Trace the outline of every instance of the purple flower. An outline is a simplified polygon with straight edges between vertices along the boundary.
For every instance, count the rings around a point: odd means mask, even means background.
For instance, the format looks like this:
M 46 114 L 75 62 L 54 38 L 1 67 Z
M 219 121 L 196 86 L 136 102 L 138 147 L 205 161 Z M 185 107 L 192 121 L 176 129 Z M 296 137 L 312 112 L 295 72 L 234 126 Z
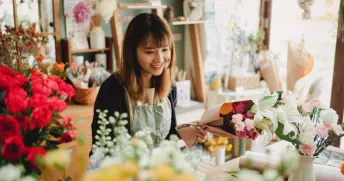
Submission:
M 85 21 L 89 19 L 91 12 L 90 8 L 89 8 L 87 3 L 83 1 L 81 1 L 74 7 L 73 11 L 75 20 L 76 20 L 76 23 L 80 24 L 85 22 Z

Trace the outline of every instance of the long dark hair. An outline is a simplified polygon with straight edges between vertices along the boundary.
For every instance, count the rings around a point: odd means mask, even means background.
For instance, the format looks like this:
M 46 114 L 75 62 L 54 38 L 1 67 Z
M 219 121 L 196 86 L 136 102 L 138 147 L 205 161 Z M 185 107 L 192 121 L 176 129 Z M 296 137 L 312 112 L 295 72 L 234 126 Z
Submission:
M 162 47 L 168 45 L 171 51 L 171 56 L 169 61 L 165 63 L 166 65 L 161 75 L 153 78 L 153 83 L 155 86 L 155 92 L 161 97 L 166 97 L 171 89 L 171 86 L 174 82 L 174 75 L 173 71 L 175 62 L 175 51 L 173 39 L 171 31 L 169 27 L 163 19 L 156 15 L 152 14 L 142 13 L 133 18 L 129 24 L 124 37 L 122 53 L 122 60 L 119 69 L 118 73 L 121 81 L 124 86 L 127 90 L 131 98 L 138 100 L 142 99 L 143 91 L 144 93 L 141 77 L 141 68 L 139 64 L 136 51 L 138 47 L 144 47 L 146 44 L 149 36 L 151 36 L 153 39 L 155 47 Z

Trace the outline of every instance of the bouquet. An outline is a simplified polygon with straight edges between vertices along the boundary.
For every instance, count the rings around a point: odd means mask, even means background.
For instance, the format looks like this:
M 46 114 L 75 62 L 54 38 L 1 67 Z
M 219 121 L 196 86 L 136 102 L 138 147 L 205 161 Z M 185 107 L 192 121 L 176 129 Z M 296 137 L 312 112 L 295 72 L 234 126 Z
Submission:
M 18 72 L 24 72 L 31 67 L 29 67 L 29 60 L 30 56 L 36 48 L 39 48 L 47 43 L 48 40 L 46 36 L 41 35 L 35 31 L 35 26 L 33 25 L 27 28 L 23 28 L 20 24 L 17 29 L 13 27 L 5 25 L 5 32 L 0 31 L 0 62 L 5 65 Z
M 325 150 L 330 144 L 344 136 L 343 131 L 343 124 L 339 125 L 337 124 L 338 116 L 336 112 L 332 109 L 322 105 L 320 101 L 315 98 L 308 102 L 302 103 L 290 92 L 278 92 L 274 95 L 278 98 L 274 106 L 270 110 L 274 113 L 273 117 L 277 118 L 278 126 L 275 132 L 277 136 L 283 140 L 291 142 L 299 152 L 302 155 L 317 156 Z M 266 119 L 270 120 L 267 118 L 262 118 Z
M 97 130 L 96 142 L 93 146 L 93 153 L 90 159 L 91 163 L 90 172 L 84 179 L 88 181 L 117 180 L 152 181 L 175 180 L 186 180 L 184 181 L 200 180 L 203 176 L 196 177 L 194 170 L 190 163 L 186 161 L 186 158 L 194 158 L 190 155 L 181 152 L 177 142 L 178 138 L 174 137 L 170 141 L 166 140 L 161 143 L 159 147 L 154 148 L 150 132 L 146 130 L 141 131 L 136 133 L 134 137 L 131 137 L 128 133 L 125 127 L 127 123 L 127 114 L 120 115 L 117 111 L 114 116 L 115 117 L 110 116 L 109 121 L 105 119 L 107 112 L 106 110 L 102 112 L 98 110 L 100 119 L 98 120 L 101 126 L 99 130 Z M 113 131 L 116 137 L 112 140 L 107 136 Z M 110 127 L 106 125 L 111 125 Z
M 41 170 L 42 158 L 46 158 L 46 151 L 56 149 L 58 144 L 72 141 L 76 136 L 70 117 L 60 114 L 67 106 L 65 100 L 70 99 L 74 94 L 74 89 L 57 76 L 48 76 L 40 72 L 33 70 L 26 76 L 20 73 L 14 71 L 5 66 L 0 66 L 0 123 L 0 144 L 1 152 L 0 161 L 0 166 L 7 164 L 21 164 L 25 169 L 24 175 L 35 174 L 39 174 Z

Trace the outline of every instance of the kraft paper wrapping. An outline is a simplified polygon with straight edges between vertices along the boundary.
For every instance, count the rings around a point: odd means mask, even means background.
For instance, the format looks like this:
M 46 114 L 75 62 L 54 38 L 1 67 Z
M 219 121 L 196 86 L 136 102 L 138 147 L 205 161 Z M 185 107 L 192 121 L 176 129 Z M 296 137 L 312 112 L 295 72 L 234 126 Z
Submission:
M 222 107 L 226 105 L 226 103 L 222 104 L 220 104 L 212 107 L 206 110 L 203 114 L 200 120 L 197 124 L 185 124 L 177 126 L 176 129 L 179 135 L 183 140 L 189 148 L 190 148 L 196 144 L 197 144 L 197 133 L 209 132 L 210 133 L 218 136 L 231 138 L 229 137 L 235 137 L 235 136 L 227 132 L 222 129 L 222 126 L 217 126 L 213 124 L 212 123 L 216 121 L 222 120 L 222 119 L 219 114 Z
M 287 89 L 293 91 L 294 89 L 295 83 L 301 78 L 310 73 L 314 65 L 314 58 L 303 46 L 293 42 L 289 40 L 288 43 L 287 74 Z
M 260 53 L 260 56 L 261 58 L 259 63 L 260 71 L 261 72 L 264 79 L 267 83 L 271 92 L 279 91 L 282 90 L 282 83 L 279 74 L 280 74 L 279 67 L 278 63 L 277 62 L 273 60 L 272 56 L 273 56 L 271 52 L 265 50 Z
M 249 169 L 252 169 L 258 171 L 262 171 L 267 168 L 269 168 L 276 169 L 278 166 L 280 161 L 280 157 L 278 156 L 273 155 L 269 155 L 262 153 L 248 151 L 240 158 L 239 163 L 239 168 L 241 169 L 248 168 L 248 165 L 250 165 Z M 317 181 L 343 181 L 344 177 L 341 173 L 339 168 L 337 167 L 329 166 L 321 164 L 314 164 L 314 167 Z

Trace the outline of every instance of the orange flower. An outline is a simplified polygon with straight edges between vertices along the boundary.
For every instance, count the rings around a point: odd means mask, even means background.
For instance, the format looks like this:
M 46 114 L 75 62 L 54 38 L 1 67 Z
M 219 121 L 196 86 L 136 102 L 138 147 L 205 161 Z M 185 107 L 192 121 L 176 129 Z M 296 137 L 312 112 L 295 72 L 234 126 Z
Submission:
M 233 109 L 232 104 L 233 103 L 225 103 L 221 106 L 220 111 L 220 116 L 223 116 L 228 114 L 232 112 Z
M 38 63 L 41 63 L 42 61 L 45 57 L 42 55 L 38 55 L 40 56 L 36 56 L 35 58 Z
M 59 72 L 63 72 L 64 71 L 64 67 L 65 67 L 64 63 L 60 62 L 62 63 L 59 63 L 55 62 L 53 66 L 53 69 Z
M 342 174 L 344 175 L 344 161 L 339 167 Z
M 76 65 L 75 65 L 73 61 L 71 64 L 72 69 L 76 71 L 77 69 Z

